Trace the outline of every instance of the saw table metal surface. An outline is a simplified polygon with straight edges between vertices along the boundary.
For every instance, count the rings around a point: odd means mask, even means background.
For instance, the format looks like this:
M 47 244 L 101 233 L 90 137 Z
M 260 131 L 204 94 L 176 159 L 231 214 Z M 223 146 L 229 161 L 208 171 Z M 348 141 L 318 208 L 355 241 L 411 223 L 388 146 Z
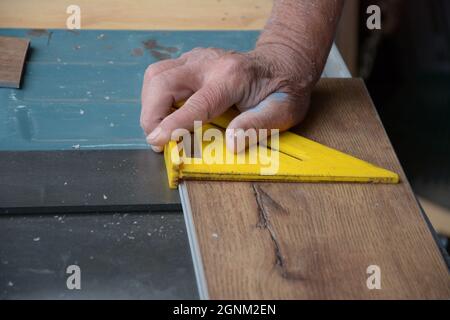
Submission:
M 158 154 L 144 150 L 83 150 L 71 151 L 0 151 L 0 214 L 30 213 L 76 212 L 80 213 L 99 212 L 114 212 L 118 210 L 149 211 L 181 211 L 181 206 L 177 190 L 169 190 L 164 168 Z
M 198 297 L 184 223 L 181 212 L 166 213 L 145 211 L 136 213 L 123 211 L 107 214 L 66 213 L 62 211 L 51 214 L 19 215 L 1 215 L 0 223 L 0 299 L 194 299 Z M 68 276 L 65 269 L 70 265 L 78 265 L 81 270 L 81 290 L 68 290 L 66 283 Z

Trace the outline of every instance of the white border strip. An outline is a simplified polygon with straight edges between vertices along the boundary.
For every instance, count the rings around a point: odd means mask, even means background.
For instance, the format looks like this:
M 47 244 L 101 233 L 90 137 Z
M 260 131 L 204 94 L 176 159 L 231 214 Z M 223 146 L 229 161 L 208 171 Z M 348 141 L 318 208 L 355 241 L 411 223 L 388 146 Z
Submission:
M 183 211 L 183 214 L 186 226 L 194 269 L 200 300 L 209 300 L 209 296 L 203 264 L 196 234 L 196 231 L 189 199 L 187 188 L 184 182 L 181 182 L 178 187 Z

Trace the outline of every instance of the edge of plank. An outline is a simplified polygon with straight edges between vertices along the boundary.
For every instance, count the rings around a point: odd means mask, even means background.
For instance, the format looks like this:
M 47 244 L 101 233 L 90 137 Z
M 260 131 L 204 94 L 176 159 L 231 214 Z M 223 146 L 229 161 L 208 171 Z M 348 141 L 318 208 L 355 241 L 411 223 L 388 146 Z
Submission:
M 209 300 L 209 296 L 204 268 L 202 260 L 199 246 L 196 234 L 195 226 L 192 214 L 192 211 L 188 194 L 188 191 L 184 182 L 179 184 L 179 192 L 182 206 L 183 210 L 183 214 L 186 226 L 187 232 L 191 253 L 198 290 L 199 296 L 201 300 Z

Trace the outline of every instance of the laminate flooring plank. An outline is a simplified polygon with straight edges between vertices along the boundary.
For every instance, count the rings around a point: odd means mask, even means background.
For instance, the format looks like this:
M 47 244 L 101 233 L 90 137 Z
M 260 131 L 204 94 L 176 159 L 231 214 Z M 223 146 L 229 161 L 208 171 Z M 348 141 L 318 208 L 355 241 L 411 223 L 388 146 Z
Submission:
M 313 93 L 311 110 L 306 121 L 294 131 L 309 138 L 401 174 L 401 183 L 397 185 L 329 183 L 314 184 L 186 181 L 191 208 L 210 298 L 215 299 L 385 299 L 450 298 L 450 286 L 448 270 L 421 212 L 414 195 L 362 81 L 357 79 L 322 79 Z M 369 290 L 367 284 L 367 267 L 376 265 L 380 268 L 381 290 Z

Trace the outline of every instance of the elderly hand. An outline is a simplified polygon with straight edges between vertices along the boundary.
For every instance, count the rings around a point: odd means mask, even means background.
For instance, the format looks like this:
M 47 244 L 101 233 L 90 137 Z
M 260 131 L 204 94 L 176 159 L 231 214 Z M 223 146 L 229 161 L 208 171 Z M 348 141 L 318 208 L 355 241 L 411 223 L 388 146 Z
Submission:
M 286 130 L 300 122 L 306 114 L 309 104 L 311 89 L 317 78 L 307 63 L 301 64 L 298 57 L 280 56 L 266 46 L 261 50 L 257 50 L 247 53 L 240 53 L 211 48 L 198 48 L 184 54 L 177 59 L 160 61 L 149 66 L 145 73 L 142 91 L 142 102 L 141 125 L 147 136 L 147 140 L 155 151 L 160 152 L 169 140 L 173 131 L 180 128 L 192 130 L 195 120 L 207 122 L 222 114 L 234 104 L 242 113 L 230 123 L 228 129 L 273 129 Z M 171 113 L 171 109 L 175 102 L 186 100 L 184 107 Z M 234 136 L 227 134 L 227 146 L 234 146 L 233 141 L 228 141 Z

